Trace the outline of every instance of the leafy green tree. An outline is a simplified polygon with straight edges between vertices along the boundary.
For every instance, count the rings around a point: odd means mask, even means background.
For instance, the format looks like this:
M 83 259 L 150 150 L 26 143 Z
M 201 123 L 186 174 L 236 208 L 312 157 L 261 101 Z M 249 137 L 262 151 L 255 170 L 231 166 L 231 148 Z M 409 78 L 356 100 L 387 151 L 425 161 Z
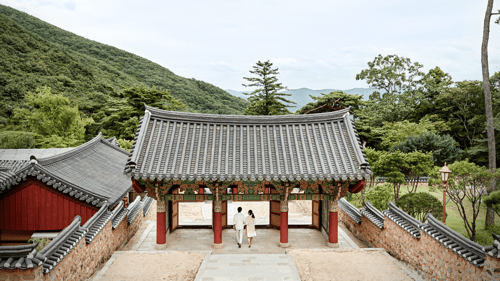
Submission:
M 185 106 L 181 101 L 173 98 L 168 90 L 161 90 L 154 87 L 150 87 L 142 85 L 135 85 L 135 86 L 125 89 L 121 95 L 124 100 L 117 101 L 114 105 L 106 108 L 100 113 L 102 117 L 101 122 L 98 124 L 104 135 L 111 137 L 114 136 L 118 139 L 131 140 L 134 138 L 139 120 L 144 114 L 145 108 L 145 104 L 157 108 L 174 111 L 183 109 Z
M 339 101 L 337 105 L 341 107 L 351 107 L 351 111 L 355 117 L 357 112 L 366 102 L 361 99 L 364 98 L 360 95 L 352 95 L 345 93 L 341 91 L 335 91 L 328 94 L 323 93 L 318 97 L 310 95 L 311 98 L 316 101 L 307 104 L 295 112 L 295 114 L 303 114 L 315 109 L 325 106 L 319 110 L 314 112 L 315 113 L 328 112 L 332 110 L 324 105 L 332 105 L 332 101 Z
M 461 81 L 455 83 L 455 86 L 448 89 L 438 96 L 435 101 L 436 111 L 439 111 L 439 118 L 445 121 L 450 128 L 449 133 L 459 144 L 461 149 L 465 151 L 467 157 L 469 147 L 475 146 L 477 140 L 481 138 L 485 127 L 486 121 L 484 113 L 484 98 L 481 83 L 478 81 Z
M 409 193 L 413 193 L 417 191 L 419 180 L 421 176 L 427 175 L 430 173 L 433 166 L 432 155 L 430 152 L 425 153 L 420 151 L 413 151 L 405 154 L 405 166 L 401 169 L 404 174 L 408 184 L 407 189 Z
M 367 84 L 371 87 L 379 89 L 391 94 L 402 94 L 403 92 L 415 90 L 420 84 L 419 79 L 425 74 L 419 70 L 424 66 L 416 62 L 413 64 L 409 58 L 401 57 L 394 55 L 388 55 L 384 57 L 379 54 L 372 62 L 368 62 L 369 68 L 363 70 L 358 74 L 356 76 L 356 80 L 366 80 Z
M 279 74 L 278 68 L 272 68 L 272 64 L 269 60 L 264 62 L 258 61 L 254 67 L 249 72 L 258 76 L 259 77 L 243 77 L 251 83 L 242 85 L 246 87 L 258 87 L 257 89 L 246 95 L 250 95 L 248 99 L 250 103 L 243 113 L 246 115 L 279 115 L 290 114 L 289 107 L 294 107 L 283 103 L 292 104 L 296 104 L 284 97 L 291 96 L 291 94 L 279 93 L 279 91 L 288 89 L 278 82 L 276 75 Z
M 52 94 L 49 87 L 38 88 L 37 93 L 29 92 L 26 97 L 29 108 L 19 108 L 14 111 L 13 121 L 35 133 L 43 137 L 40 144 L 41 148 L 58 147 L 70 147 L 79 145 L 85 141 L 85 126 L 92 124 L 94 121 L 90 118 L 82 117 L 77 106 L 71 106 L 69 99 L 59 94 Z
M 393 153 L 383 153 L 377 162 L 371 163 L 371 167 L 373 171 L 377 176 L 381 176 L 385 177 L 385 182 L 391 184 L 393 188 L 394 200 L 396 204 L 399 197 L 400 192 L 400 188 L 405 182 L 405 175 L 402 171 L 406 163 L 405 160 L 405 156 L 401 151 L 397 151 Z
M 124 149 L 128 151 L 130 151 L 132 147 L 133 143 L 133 141 L 132 140 L 118 139 L 117 140 L 117 141 L 122 149 Z
M 485 205 L 493 209 L 496 214 L 500 216 L 500 191 L 494 191 L 490 193 L 489 194 L 489 195 L 483 197 L 483 202 L 484 200 Z
M 394 122 L 385 122 L 383 126 L 374 130 L 380 136 L 381 140 L 379 146 L 384 149 L 390 149 L 394 146 L 406 140 L 408 137 L 420 135 L 429 132 L 436 132 L 436 124 L 424 118 L 420 123 L 412 123 L 407 120 Z
M 401 186 L 405 184 L 407 178 L 410 180 L 410 185 L 408 188 L 408 192 L 416 192 L 419 177 L 430 172 L 429 170 L 432 166 L 432 157 L 430 153 L 424 153 L 417 151 L 405 154 L 400 151 L 390 152 L 382 151 L 378 153 L 369 152 L 371 158 L 379 158 L 375 161 L 369 162 L 375 176 L 385 177 L 385 181 L 393 186 L 394 201 L 397 205 L 401 189 Z
M 485 15 L 483 31 L 483 36 L 481 52 L 482 75 L 483 81 L 483 85 L 485 104 L 486 125 L 488 144 L 488 166 L 492 174 L 494 172 L 497 166 L 495 136 L 495 130 L 493 122 L 492 96 L 491 92 L 488 56 L 488 46 L 490 25 L 494 0 L 488 0 L 487 8 Z M 494 214 L 492 208 L 488 207 L 485 224 L 489 226 L 494 224 Z M 488 193 L 496 190 L 496 183 L 492 180 L 488 189 Z M 495 21 L 498 25 L 500 19 Z
M 451 136 L 447 135 L 439 136 L 432 132 L 428 132 L 417 136 L 410 136 L 405 140 L 399 144 L 393 146 L 391 150 L 394 151 L 398 150 L 404 153 L 409 153 L 414 151 L 431 152 L 432 154 L 432 160 L 436 166 L 443 166 L 445 162 L 452 163 L 460 159 L 462 152 L 462 150 L 456 146 L 456 141 Z
M 36 134 L 30 132 L 14 131 L 5 131 L 0 133 L 0 149 L 28 149 L 36 147 Z
M 469 237 L 472 241 L 476 241 L 476 222 L 479 214 L 482 201 L 482 197 L 489 185 L 489 180 L 500 179 L 500 172 L 496 170 L 491 174 L 488 169 L 466 161 L 459 161 L 448 166 L 452 172 L 449 176 L 448 184 L 446 192 L 451 201 L 453 201 L 456 205 L 460 215 L 464 222 L 465 228 Z M 433 176 L 439 178 L 439 174 Z
M 365 197 L 367 201 L 368 201 L 376 208 L 381 211 L 387 209 L 388 205 L 388 204 L 394 197 L 394 195 L 391 184 L 387 183 L 382 183 L 384 184 L 378 184 L 371 188 L 365 193 Z
M 414 63 L 408 58 L 391 55 L 386 56 L 378 55 L 372 62 L 368 62 L 369 69 L 363 69 L 360 73 L 356 75 L 356 80 L 365 80 L 368 85 L 383 92 L 374 92 L 368 100 L 372 102 L 372 106 L 366 108 L 366 114 L 376 117 L 373 121 L 378 124 L 384 121 L 392 122 L 406 119 L 414 110 L 421 98 L 421 93 L 419 89 L 422 85 L 422 78 L 424 74 L 420 69 L 424 66 L 416 62 Z
M 453 83 L 452 78 L 449 74 L 443 71 L 438 67 L 433 68 L 435 69 L 430 69 L 429 72 L 425 75 L 421 81 L 422 86 L 418 90 L 421 94 L 421 96 L 417 103 L 413 113 L 409 115 L 409 120 L 412 122 L 417 122 L 423 118 L 433 119 L 438 117 L 439 111 L 437 111 L 435 104 L 436 98 L 449 89 Z
M 427 213 L 431 213 L 436 219 L 441 220 L 442 216 L 443 204 L 435 197 L 428 193 L 424 192 L 419 192 L 415 193 L 409 193 L 404 195 L 399 198 L 398 205 L 396 205 L 411 216 L 425 223 Z

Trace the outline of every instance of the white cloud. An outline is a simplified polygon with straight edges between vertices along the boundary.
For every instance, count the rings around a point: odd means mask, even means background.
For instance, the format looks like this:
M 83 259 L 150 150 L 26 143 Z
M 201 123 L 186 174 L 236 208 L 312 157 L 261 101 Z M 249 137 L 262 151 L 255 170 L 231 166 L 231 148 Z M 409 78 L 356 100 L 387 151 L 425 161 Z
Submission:
M 396 54 L 424 64 L 426 70 L 438 66 L 452 75 L 455 80 L 472 79 L 481 79 L 480 52 L 483 19 L 487 1 L 445 0 L 436 1 L 432 0 L 408 1 L 389 0 L 371 1 L 367 0 L 339 1 L 258 0 L 232 1 L 226 0 L 200 1 L 64 0 L 3 0 L 4 4 L 26 12 L 57 26 L 85 37 L 129 51 L 165 66 L 179 75 L 206 81 L 225 89 L 242 90 L 243 77 L 247 77 L 252 66 L 259 60 L 270 60 L 280 71 L 279 80 L 290 88 L 306 87 L 316 89 L 366 87 L 364 82 L 355 80 L 355 76 L 378 54 Z M 500 26 L 492 23 L 490 37 L 490 73 L 500 69 Z

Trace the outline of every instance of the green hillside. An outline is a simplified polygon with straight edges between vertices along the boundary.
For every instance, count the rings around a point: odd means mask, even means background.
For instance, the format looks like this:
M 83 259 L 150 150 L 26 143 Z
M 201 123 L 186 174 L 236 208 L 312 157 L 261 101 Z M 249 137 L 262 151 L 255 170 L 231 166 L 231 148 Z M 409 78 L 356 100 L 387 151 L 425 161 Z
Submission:
M 169 89 L 174 97 L 181 100 L 188 106 L 188 110 L 207 113 L 241 114 L 248 104 L 245 100 L 233 96 L 221 89 L 205 82 L 178 76 L 167 69 L 146 59 L 119 49 L 87 39 L 49 24 L 25 13 L 0 4 L 0 97 L 3 101 L 0 110 L 0 115 L 4 119 L 10 115 L 14 107 L 20 106 L 26 91 L 33 91 L 38 87 L 46 85 L 78 102 L 80 109 L 85 112 L 91 114 L 109 99 L 118 96 L 122 89 L 131 85 L 142 83 L 162 89 Z

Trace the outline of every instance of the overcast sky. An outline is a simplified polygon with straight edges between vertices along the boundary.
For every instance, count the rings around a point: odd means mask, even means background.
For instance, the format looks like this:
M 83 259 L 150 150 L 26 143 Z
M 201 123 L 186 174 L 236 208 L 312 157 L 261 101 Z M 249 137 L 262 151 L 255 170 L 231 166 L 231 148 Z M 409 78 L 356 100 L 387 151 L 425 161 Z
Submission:
M 367 87 L 366 83 L 355 80 L 355 75 L 379 54 L 385 55 L 394 54 L 407 57 L 424 65 L 424 71 L 438 66 L 452 76 L 454 80 L 481 80 L 480 53 L 483 23 L 487 0 L 345 0 L 309 1 L 207 0 L 196 1 L 80 0 L 73 1 L 57 0 L 0 0 L 2 4 L 18 9 L 75 34 L 131 52 L 157 63 L 184 77 L 206 81 L 224 89 L 246 90 L 241 84 L 245 82 L 242 77 L 251 75 L 249 71 L 258 60 L 269 60 L 280 70 L 279 81 L 291 89 L 305 87 L 313 89 Z M 500 70 L 500 27 L 492 21 L 489 48 L 490 75 Z M 496 3 L 494 10 L 500 9 L 500 4 Z

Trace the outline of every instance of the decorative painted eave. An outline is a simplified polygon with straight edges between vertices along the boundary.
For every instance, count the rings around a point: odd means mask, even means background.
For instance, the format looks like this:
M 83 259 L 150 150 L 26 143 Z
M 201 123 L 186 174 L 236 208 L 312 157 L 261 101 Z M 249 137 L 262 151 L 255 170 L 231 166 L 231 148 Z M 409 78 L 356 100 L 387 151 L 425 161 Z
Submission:
M 383 214 L 391 220 L 402 228 L 416 239 L 420 238 L 420 227 L 423 223 L 412 217 L 400 209 L 391 201 L 389 204 L 389 209 L 383 211 Z
M 135 179 L 182 180 L 259 181 L 282 180 L 363 180 L 372 174 L 348 109 L 325 113 L 305 115 L 255 116 L 200 114 L 166 111 L 146 106 L 145 116 L 140 120 L 130 155 L 123 173 Z
M 361 222 L 361 212 L 356 207 L 349 203 L 346 199 L 342 197 L 338 202 L 339 208 L 358 224 L 362 223 Z
M 420 228 L 433 238 L 443 245 L 470 262 L 477 267 L 483 266 L 484 264 L 486 254 L 483 250 L 482 246 L 466 238 L 434 218 L 432 214 L 428 213 L 426 216 L 427 220 L 427 224 L 420 225 Z
M 382 229 L 383 227 L 384 229 L 384 216 L 382 212 L 381 212 L 377 209 L 368 201 L 367 201 L 365 205 L 365 208 L 361 209 L 361 213 L 366 217 L 378 227 Z

